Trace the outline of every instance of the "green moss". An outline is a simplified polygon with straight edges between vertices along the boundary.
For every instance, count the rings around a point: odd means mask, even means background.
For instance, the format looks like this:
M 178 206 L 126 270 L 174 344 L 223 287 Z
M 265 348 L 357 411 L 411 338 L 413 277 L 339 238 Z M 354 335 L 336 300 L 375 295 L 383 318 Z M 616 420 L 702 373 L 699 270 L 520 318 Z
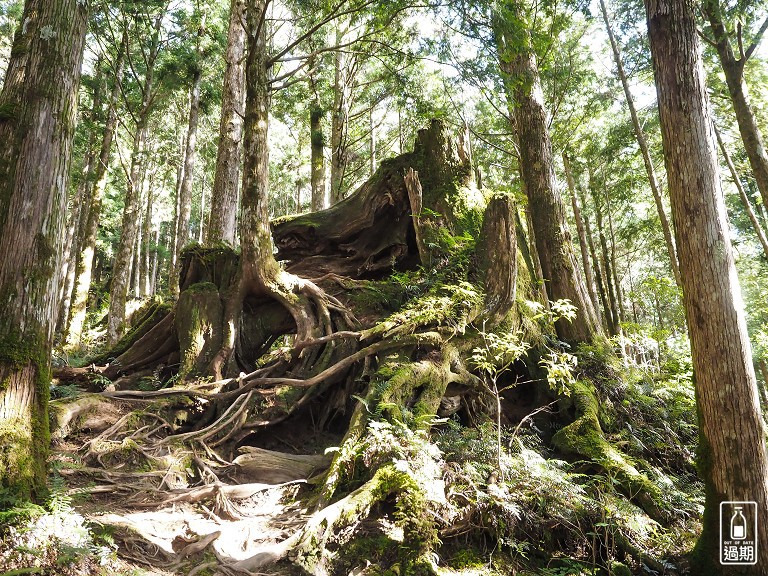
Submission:
M 16 115 L 16 108 L 15 103 L 11 102 L 7 102 L 9 103 L 0 104 L 0 122 L 5 121 L 11 120 L 15 119 Z
M 109 350 L 93 357 L 85 360 L 84 364 L 102 364 L 106 362 L 111 358 L 117 358 L 125 352 L 136 342 L 146 334 L 168 314 L 174 308 L 172 303 L 164 302 L 158 296 L 150 301 L 134 313 L 131 327 L 125 335 Z
M 216 285 L 212 283 L 208 282 L 199 282 L 201 283 L 196 283 L 186 288 L 185 291 L 191 295 L 216 292 L 218 294 L 218 289 Z
M 23 335 L 15 329 L 0 337 L 0 366 L 12 373 L 31 368 L 31 376 L 34 380 L 32 384 L 35 388 L 35 403 L 31 408 L 31 420 L 6 421 L 0 432 L 0 484 L 23 497 L 30 497 L 44 490 L 47 473 L 46 461 L 50 442 L 50 433 L 48 417 L 48 405 L 50 393 L 50 349 L 44 337 L 28 328 L 29 334 Z M 4 388 L 9 387 L 10 375 L 4 380 Z
M 178 373 L 180 378 L 203 373 L 206 367 L 220 347 L 221 341 L 221 326 L 223 315 L 223 307 L 216 284 L 204 282 L 191 285 L 182 292 L 179 298 L 174 320 L 181 356 L 181 360 Z
M 637 470 L 631 461 L 605 438 L 598 419 L 599 411 L 598 399 L 593 384 L 579 379 L 570 388 L 570 398 L 577 416 L 574 422 L 558 431 L 552 438 L 552 442 L 557 448 L 567 454 L 572 454 L 588 458 L 603 468 L 609 476 L 615 478 L 619 485 L 629 498 L 634 501 L 654 519 L 663 520 L 667 514 L 663 504 L 664 500 L 660 489 L 649 479 Z

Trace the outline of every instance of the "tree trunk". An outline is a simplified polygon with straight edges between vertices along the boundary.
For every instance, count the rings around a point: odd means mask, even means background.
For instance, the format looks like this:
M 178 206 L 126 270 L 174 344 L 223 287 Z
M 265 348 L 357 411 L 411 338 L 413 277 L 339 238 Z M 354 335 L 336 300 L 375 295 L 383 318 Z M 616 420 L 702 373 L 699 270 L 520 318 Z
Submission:
M 129 293 L 133 298 L 137 299 L 141 297 L 140 288 L 140 278 L 142 254 L 142 239 L 141 234 L 143 227 L 143 218 L 144 208 L 143 203 L 139 208 L 139 218 L 137 225 L 136 241 L 133 250 L 133 254 L 130 272 L 130 284 Z
M 206 189 L 207 181 L 205 172 L 203 172 L 202 176 L 200 200 L 199 225 L 198 229 L 197 242 L 202 245 L 206 232 L 206 221 L 205 217 L 206 209 Z
M 346 145 L 349 115 L 349 73 L 346 55 L 343 50 L 337 50 L 334 54 L 334 96 L 331 135 L 331 162 L 330 191 L 330 205 L 336 204 L 344 197 L 343 180 L 346 167 Z M 343 23 L 338 23 L 336 35 L 336 44 L 342 44 L 344 40 L 344 34 L 342 28 Z
M 593 267 L 594 277 L 596 281 L 599 299 L 603 312 L 603 318 L 605 322 L 605 326 L 609 328 L 609 333 L 612 324 L 612 320 L 610 307 L 603 278 L 603 274 L 599 263 L 599 259 L 594 245 L 593 236 L 590 223 L 588 218 L 584 215 L 584 222 L 588 245 Z
M 612 275 L 619 312 L 619 323 L 626 321 L 626 310 L 624 304 L 621 282 L 619 277 L 616 253 L 616 245 L 612 214 L 609 195 L 607 189 L 604 189 L 605 202 L 608 219 L 608 229 L 610 236 L 610 254 Z M 621 331 L 620 325 L 618 330 Z
M 192 190 L 197 154 L 197 133 L 199 120 L 200 102 L 200 88 L 202 76 L 201 70 L 197 69 L 194 74 L 190 94 L 190 102 L 183 173 L 178 204 L 179 210 L 177 221 L 176 246 L 176 254 L 179 255 L 190 239 L 189 229 L 192 199 Z M 173 275 L 174 281 L 178 275 L 176 270 Z
M 734 165 L 721 137 L 720 133 L 715 126 L 714 128 L 719 147 L 725 160 L 746 212 L 752 224 L 759 241 L 762 247 L 764 255 L 768 260 L 768 239 L 754 211 Z
M 154 72 L 153 68 L 159 51 L 159 36 L 162 20 L 162 14 L 155 18 L 153 34 L 143 91 L 144 96 L 138 116 L 134 135 L 130 170 L 127 176 L 127 187 L 123 215 L 121 236 L 113 266 L 107 332 L 107 342 L 112 345 L 117 341 L 122 331 L 125 318 L 125 310 L 130 278 L 130 272 L 133 256 L 133 250 L 138 237 L 141 206 L 141 178 L 146 152 L 145 148 L 149 118 L 154 102 L 153 86 Z
M 488 317 L 491 325 L 500 323 L 514 306 L 516 298 L 517 282 L 517 239 L 514 220 L 516 208 L 510 196 L 495 196 L 490 201 L 484 214 L 483 225 L 478 242 L 480 249 L 478 253 L 480 271 L 484 278 L 486 298 L 484 315 Z
M 764 205 L 768 206 L 768 157 L 760 130 L 749 100 L 748 88 L 744 80 L 744 67 L 746 63 L 746 56 L 741 56 L 738 60 L 732 48 L 730 38 L 723 21 L 722 12 L 719 0 L 703 0 L 702 9 L 710 25 L 715 46 L 723 70 L 737 122 L 746 153 L 756 182 L 760 191 Z
M 0 96 L 0 109 L 7 111 L 0 120 L 0 196 L 0 360 L 0 475 L 0 484 L 23 496 L 38 493 L 45 485 L 49 430 L 47 407 L 49 394 L 51 348 L 58 307 L 57 296 L 67 189 L 81 65 L 88 16 L 86 7 L 75 0 L 27 0 L 22 18 L 25 25 L 15 41 L 10 69 L 24 75 L 5 86 Z
M 620 319 L 616 293 L 610 255 L 604 229 L 602 213 L 600 207 L 600 203 L 595 189 L 597 185 L 591 174 L 590 177 L 590 185 L 596 219 L 597 230 L 601 252 L 603 279 L 609 306 L 606 310 L 606 315 L 608 319 L 608 330 L 610 335 L 614 336 L 618 334 Z
M 760 395 L 763 412 L 763 416 L 765 419 L 766 410 L 768 410 L 768 366 L 763 358 L 758 361 L 758 363 L 762 377 L 762 383 L 758 380 L 758 388 Z
M 248 292 L 263 293 L 264 287 L 273 285 L 279 274 L 279 267 L 273 255 L 271 230 L 269 224 L 268 199 L 269 155 L 268 132 L 270 103 L 267 48 L 266 43 L 267 33 L 266 12 L 268 5 L 267 0 L 249 0 L 247 14 L 248 41 L 246 64 L 246 92 L 244 154 L 242 200 L 242 215 L 240 223 L 242 284 L 241 294 Z
M 323 111 L 317 98 L 315 98 L 310 105 L 310 128 L 311 150 L 311 203 L 312 211 L 317 211 L 322 210 L 325 206 L 325 169 L 324 154 L 325 140 L 322 128 L 322 119 Z
M 423 190 L 418 176 L 418 172 L 411 167 L 404 175 L 404 181 L 406 189 L 408 193 L 409 203 L 412 214 L 412 221 L 414 230 L 415 240 L 418 251 L 421 264 L 426 269 L 430 264 L 430 253 L 425 240 L 425 233 L 421 218 L 422 218 L 423 202 Z
M 146 195 L 146 206 L 142 221 L 141 240 L 142 251 L 140 265 L 140 270 L 139 289 L 141 293 L 141 297 L 147 297 L 151 295 L 151 283 L 150 279 L 151 263 L 152 220 L 154 197 L 154 178 L 157 167 L 150 173 Z
M 375 172 L 377 167 L 376 150 L 376 138 L 375 125 L 373 113 L 375 108 L 372 106 L 369 111 L 369 129 L 370 133 L 369 138 L 369 176 L 372 176 Z
M 236 220 L 238 205 L 238 197 L 243 125 L 244 67 L 243 63 L 245 51 L 245 6 L 242 0 L 231 0 L 225 73 L 216 167 L 212 193 L 210 218 L 206 238 L 206 245 L 212 245 L 218 242 L 225 242 L 233 246 L 236 244 Z
M 572 323 L 562 319 L 556 323 L 557 334 L 564 340 L 589 341 L 601 330 L 573 252 L 570 234 L 565 221 L 564 206 L 556 184 L 551 144 L 536 59 L 533 51 L 530 32 L 525 26 L 525 18 L 522 7 L 515 2 L 506 4 L 507 13 L 513 15 L 514 22 L 507 21 L 495 28 L 502 34 L 505 51 L 499 54 L 501 68 L 509 77 L 512 83 L 517 135 L 519 141 L 522 173 L 528 197 L 536 240 L 536 246 L 550 300 L 568 299 L 579 311 Z
M 460 160 L 453 141 L 442 122 L 433 120 L 430 129 L 419 130 L 414 151 L 383 162 L 374 176 L 341 202 L 323 211 L 281 220 L 272 225 L 278 260 L 288 261 L 286 268 L 289 272 L 316 276 L 329 273 L 355 277 L 375 277 L 390 272 L 394 266 L 414 267 L 418 266 L 420 251 L 429 263 L 433 249 L 427 246 L 434 241 L 437 227 L 444 226 L 451 230 L 456 220 L 455 207 L 440 194 L 468 184 L 472 167 Z M 422 190 L 423 205 L 442 216 L 439 220 L 414 209 L 406 182 L 411 169 L 417 170 Z M 423 240 L 421 249 L 416 245 L 420 242 L 413 231 L 414 214 L 418 215 Z M 411 179 L 413 191 L 417 190 L 415 179 Z
M 180 193 L 184 170 L 184 164 L 181 158 L 176 171 L 176 181 L 174 199 L 174 216 L 172 224 L 171 253 L 168 281 L 168 285 L 172 293 L 176 293 L 179 285 L 178 270 L 179 260 L 180 256 L 177 251 L 178 220 L 180 211 Z M 180 138 L 180 156 L 186 148 L 183 134 Z
M 586 283 L 594 309 L 597 313 L 600 309 L 597 295 L 595 289 L 594 280 L 591 267 L 589 261 L 589 255 L 584 224 L 581 214 L 576 188 L 573 177 L 570 164 L 570 160 L 567 153 L 563 153 L 563 161 L 567 183 L 570 193 L 573 212 L 578 234 L 584 273 Z
M 663 205 L 661 187 L 658 181 L 645 136 L 637 114 L 627 78 L 622 62 L 620 50 L 610 23 L 605 0 L 600 0 L 600 6 L 616 65 L 619 78 L 623 88 L 634 131 L 644 162 L 651 190 L 653 194 L 667 249 L 671 268 L 676 284 L 680 287 L 680 275 L 678 261 L 671 228 Z
M 699 574 L 733 574 L 735 569 L 720 566 L 720 503 L 724 501 L 756 501 L 758 510 L 756 566 L 741 566 L 738 573 L 765 576 L 768 572 L 768 477 L 768 461 L 757 387 L 740 290 L 730 242 L 727 216 L 722 193 L 704 73 L 696 30 L 695 5 L 691 0 L 646 0 L 649 36 L 657 88 L 662 135 L 683 285 L 683 300 L 689 328 L 699 416 L 699 472 L 705 481 L 706 493 L 703 529 L 696 550 L 692 571 Z
M 87 174 L 85 180 L 78 188 L 71 202 L 64 234 L 61 274 L 63 279 L 60 283 L 59 306 L 56 325 L 57 339 L 66 335 L 70 308 L 75 277 L 76 254 L 79 249 L 80 238 L 78 233 L 80 220 L 87 216 L 83 200 L 87 194 L 88 182 Z M 90 167 L 85 171 L 90 173 Z M 88 164 L 92 163 L 89 158 Z
M 65 233 L 61 288 L 60 303 L 57 325 L 57 337 L 66 340 L 70 317 L 70 311 L 76 274 L 76 266 L 90 204 L 84 201 L 89 198 L 93 183 L 93 175 L 97 161 L 95 148 L 96 136 L 96 129 L 91 129 L 89 135 L 85 165 L 83 171 L 83 179 L 79 184 L 76 192 L 70 203 L 69 215 Z M 94 128 L 99 120 L 101 105 L 101 80 L 99 79 L 93 93 L 93 106 L 90 112 L 90 120 Z M 101 64 L 101 56 L 95 64 L 95 70 L 99 71 Z

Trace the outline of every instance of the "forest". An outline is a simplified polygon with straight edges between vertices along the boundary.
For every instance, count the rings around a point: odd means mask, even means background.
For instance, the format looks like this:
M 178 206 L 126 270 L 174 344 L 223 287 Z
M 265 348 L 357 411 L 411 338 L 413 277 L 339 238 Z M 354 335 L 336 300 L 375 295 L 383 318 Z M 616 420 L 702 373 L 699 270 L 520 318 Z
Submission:
M 768 4 L 757 0 L 0 0 L 0 576 L 257 576 L 628 576 L 633 575 L 768 576 L 768 152 Z

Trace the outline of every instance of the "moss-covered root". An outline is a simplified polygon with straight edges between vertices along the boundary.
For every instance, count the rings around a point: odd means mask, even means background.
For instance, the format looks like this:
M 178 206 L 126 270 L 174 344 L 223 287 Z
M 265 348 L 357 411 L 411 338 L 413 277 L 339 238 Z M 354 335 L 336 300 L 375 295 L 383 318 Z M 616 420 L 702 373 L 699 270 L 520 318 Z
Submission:
M 457 349 L 445 342 L 439 350 L 431 353 L 429 359 L 413 362 L 408 360 L 408 354 L 402 350 L 384 357 L 364 400 L 356 406 L 340 450 L 336 454 L 327 474 L 321 502 L 329 502 L 343 478 L 344 470 L 350 467 L 350 460 L 356 457 L 356 447 L 365 434 L 369 421 L 370 411 L 380 406 L 387 406 L 382 415 L 386 418 L 404 421 L 403 408 L 408 408 L 422 428 L 428 429 L 446 391 L 447 386 L 452 383 L 474 385 L 473 375 L 460 368 L 454 371 L 454 367 L 460 364 Z M 387 383 L 382 386 L 377 383 Z
M 353 525 L 365 519 L 373 506 L 393 494 L 415 488 L 412 480 L 406 473 L 396 471 L 393 466 L 384 466 L 378 470 L 370 480 L 349 495 L 313 514 L 302 529 L 288 539 L 264 549 L 249 558 L 240 561 L 228 567 L 234 570 L 252 572 L 269 565 L 288 556 L 299 566 L 312 576 L 324 576 L 328 574 L 333 560 L 333 553 L 329 551 L 327 545 L 337 536 L 336 544 L 342 544 L 338 540 L 339 530 Z
M 73 432 L 77 432 L 85 422 L 89 431 L 99 432 L 115 422 L 119 411 L 110 400 L 98 394 L 82 394 L 77 396 L 50 402 L 49 409 L 51 436 L 53 440 L 62 440 Z
M 603 468 L 607 474 L 615 478 L 624 493 L 653 519 L 662 522 L 668 518 L 668 512 L 663 505 L 663 497 L 658 487 L 628 461 L 628 458 L 607 441 L 600 426 L 598 415 L 599 405 L 594 387 L 590 382 L 578 381 L 571 388 L 571 399 L 576 409 L 577 417 L 575 421 L 557 432 L 552 439 L 554 445 L 563 452 L 592 460 Z

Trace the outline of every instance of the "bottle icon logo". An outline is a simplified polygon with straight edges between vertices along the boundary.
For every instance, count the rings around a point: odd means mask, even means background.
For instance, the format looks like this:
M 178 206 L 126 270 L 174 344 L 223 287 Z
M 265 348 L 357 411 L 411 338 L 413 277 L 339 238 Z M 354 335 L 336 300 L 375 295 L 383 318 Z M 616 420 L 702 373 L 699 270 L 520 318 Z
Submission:
M 742 512 L 742 507 L 738 506 L 734 506 L 734 513 L 731 519 L 731 524 L 730 529 L 732 540 L 742 540 L 746 539 L 747 527 L 746 519 Z
M 722 501 L 720 505 L 720 565 L 753 565 L 757 564 L 758 544 L 758 535 L 757 528 L 759 523 L 758 516 L 759 512 L 756 501 Z

